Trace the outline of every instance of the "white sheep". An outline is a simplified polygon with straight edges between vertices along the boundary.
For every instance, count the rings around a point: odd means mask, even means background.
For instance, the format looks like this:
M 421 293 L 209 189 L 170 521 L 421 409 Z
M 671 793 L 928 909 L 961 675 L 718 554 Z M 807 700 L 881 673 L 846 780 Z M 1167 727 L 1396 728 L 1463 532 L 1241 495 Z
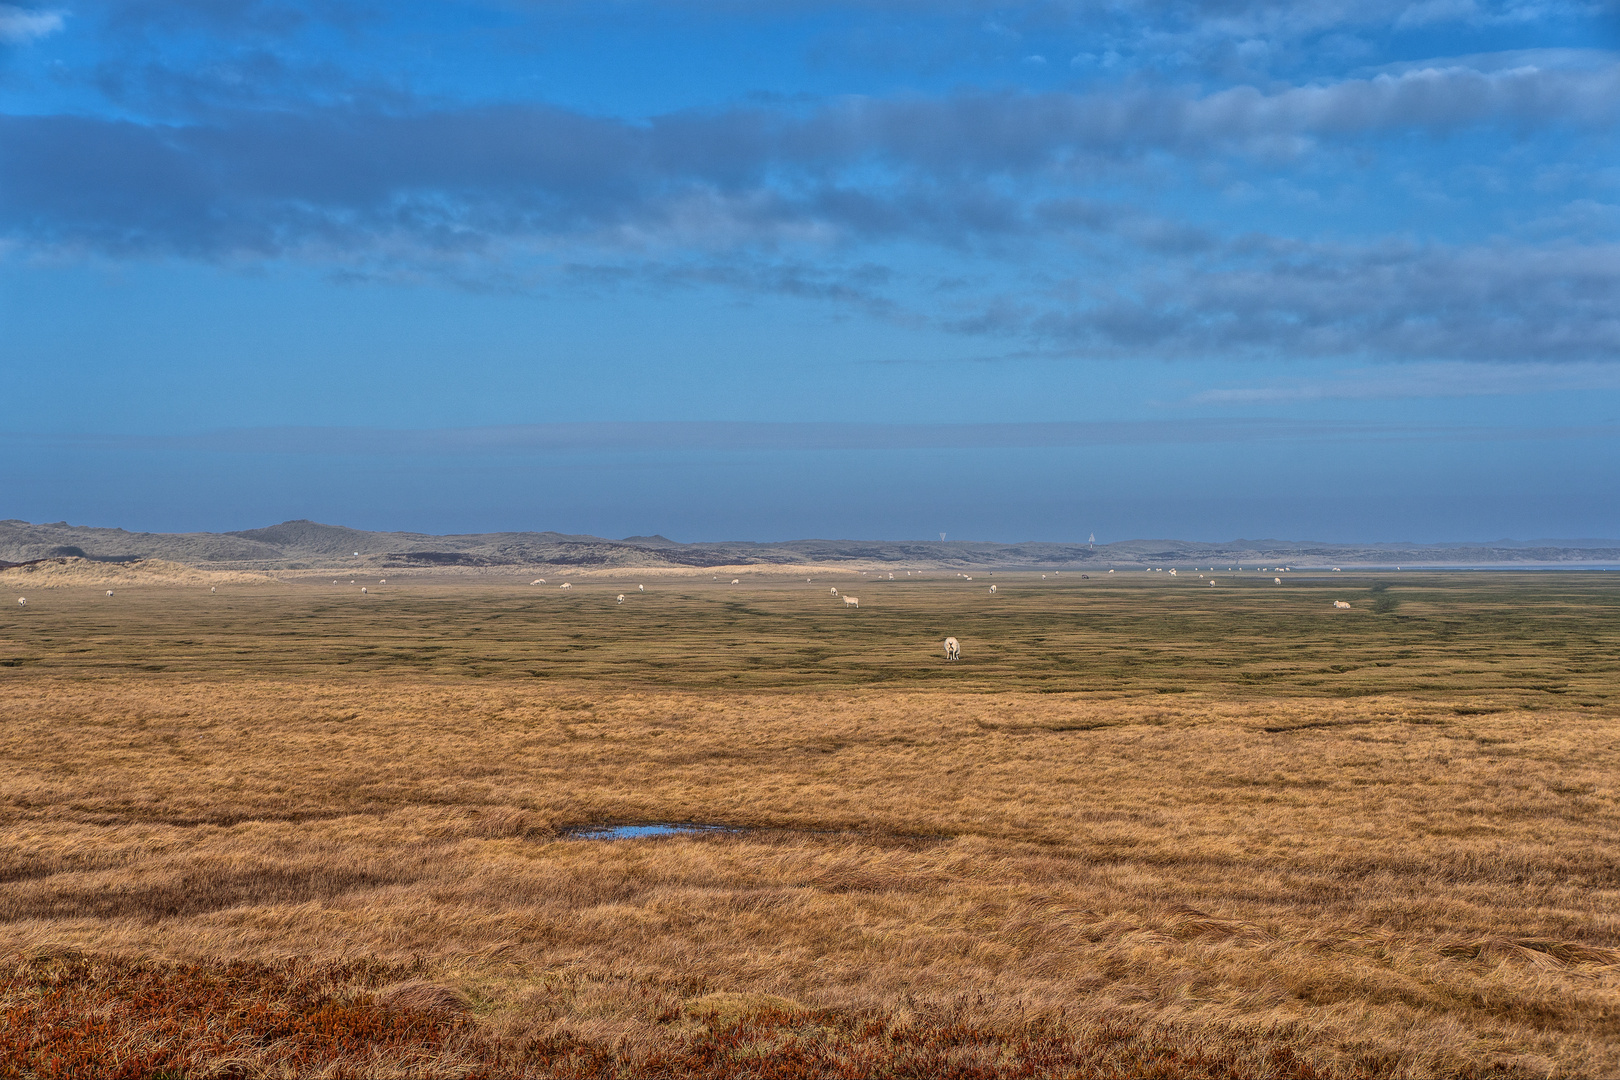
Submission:
M 1274 583 L 1278 585 L 1282 584 L 1281 577 L 1274 577 Z
M 571 583 L 565 582 L 559 586 L 560 589 L 567 590 L 571 590 Z
M 19 597 L 18 602 L 19 606 L 26 606 L 27 601 L 26 598 Z
M 732 585 L 736 585 L 740 583 L 739 579 L 734 578 L 731 582 Z
M 114 590 L 109 589 L 106 593 L 106 596 L 110 597 L 114 596 Z
M 859 598 L 847 595 L 842 598 L 846 607 L 846 608 L 853 607 L 858 608 L 859 604 Z
M 617 600 L 618 604 L 623 604 L 625 598 L 624 594 L 617 594 Z
M 997 592 L 997 586 L 993 584 L 989 588 L 989 594 L 994 596 Z
M 830 590 L 830 594 L 835 597 L 838 595 L 836 587 L 832 587 Z
M 958 640 L 953 637 L 947 637 L 944 642 L 944 646 L 945 658 L 949 661 L 960 660 L 960 646 Z
M 1337 609 L 1347 609 L 1351 608 L 1351 604 L 1347 602 L 1339 600 L 1333 601 L 1333 606 Z
M 644 592 L 645 588 L 644 584 L 642 585 L 638 585 L 638 591 L 640 591 Z
M 539 578 L 531 581 L 531 585 L 543 584 L 547 583 L 544 578 Z
M 215 593 L 217 591 L 216 587 L 211 586 L 210 591 L 211 593 Z
M 362 586 L 360 590 L 364 596 L 369 593 L 367 587 Z

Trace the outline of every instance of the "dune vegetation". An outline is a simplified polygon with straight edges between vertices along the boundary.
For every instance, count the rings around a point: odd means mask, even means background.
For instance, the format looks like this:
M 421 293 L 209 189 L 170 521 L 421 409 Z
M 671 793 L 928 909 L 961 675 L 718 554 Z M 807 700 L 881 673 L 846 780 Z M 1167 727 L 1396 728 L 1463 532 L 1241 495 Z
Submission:
M 56 589 L 0 615 L 0 1075 L 866 1076 L 1600 1076 L 1620 1073 L 1620 589 L 1607 573 L 1261 576 L 1216 572 L 1217 585 L 1181 574 L 795 579 L 579 581 L 568 591 L 511 579 L 311 580 L 267 586 Z M 725 828 L 626 841 L 582 838 L 591 827 L 656 821 Z M 943 660 L 944 635 L 962 640 L 961 662 Z

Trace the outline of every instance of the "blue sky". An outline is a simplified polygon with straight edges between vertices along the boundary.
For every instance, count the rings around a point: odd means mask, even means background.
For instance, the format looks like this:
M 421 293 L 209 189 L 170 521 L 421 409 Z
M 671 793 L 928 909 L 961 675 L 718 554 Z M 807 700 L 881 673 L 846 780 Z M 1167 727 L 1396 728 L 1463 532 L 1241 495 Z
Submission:
M 248 528 L 298 516 L 361 527 L 442 532 L 529 529 L 701 539 L 827 536 L 1020 540 L 1135 537 L 1414 540 L 1620 536 L 1620 7 L 1608 2 L 1073 3 L 417 2 L 110 0 L 0 7 L 0 375 L 6 388 L 0 516 L 159 530 Z

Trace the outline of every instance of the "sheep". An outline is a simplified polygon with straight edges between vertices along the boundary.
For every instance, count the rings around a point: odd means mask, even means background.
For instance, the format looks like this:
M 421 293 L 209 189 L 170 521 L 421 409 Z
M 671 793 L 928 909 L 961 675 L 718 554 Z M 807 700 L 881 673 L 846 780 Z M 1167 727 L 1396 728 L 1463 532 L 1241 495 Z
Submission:
M 736 585 L 740 583 L 739 579 L 734 578 L 731 582 L 732 585 Z
M 836 587 L 832 587 L 830 590 L 830 594 L 835 597 L 838 595 Z
M 1281 577 L 1274 577 L 1274 583 L 1278 585 L 1282 584 Z
M 571 583 L 565 582 L 559 586 L 560 589 L 567 590 L 571 590 Z
M 960 646 L 958 640 L 953 637 L 947 637 L 943 643 L 944 647 L 945 657 L 948 661 L 955 661 L 960 659 Z
M 369 593 L 367 587 L 362 586 L 360 590 L 364 596 Z
M 970 576 L 964 575 L 965 580 L 970 581 L 974 579 Z
M 27 601 L 26 598 L 19 597 L 18 602 L 19 606 L 26 606 Z
M 210 591 L 211 593 L 215 593 L 217 591 L 216 587 L 211 586 Z
M 531 585 L 543 584 L 547 583 L 544 578 L 539 578 L 531 581 Z
M 989 588 L 989 594 L 994 596 L 997 592 L 997 586 L 993 584 Z
M 106 596 L 110 597 L 114 596 L 114 590 L 109 589 L 106 593 Z
M 644 584 L 642 585 L 638 585 L 638 591 L 644 592 L 645 588 Z
M 846 607 L 846 608 L 853 607 L 858 608 L 859 604 L 859 598 L 847 595 L 842 598 Z
M 617 594 L 617 603 L 621 605 L 624 601 L 625 597 L 624 594 Z
M 1347 602 L 1339 600 L 1333 601 L 1333 606 L 1337 609 L 1347 609 L 1351 608 L 1351 604 Z
M 386 579 L 380 579 L 378 584 L 386 584 Z

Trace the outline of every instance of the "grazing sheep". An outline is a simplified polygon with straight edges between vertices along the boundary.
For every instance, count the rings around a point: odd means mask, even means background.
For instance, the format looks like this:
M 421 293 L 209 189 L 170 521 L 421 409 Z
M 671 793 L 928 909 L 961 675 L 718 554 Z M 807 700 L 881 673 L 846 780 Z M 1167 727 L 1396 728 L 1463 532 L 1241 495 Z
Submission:
M 1332 605 L 1337 609 L 1347 609 L 1351 608 L 1351 604 L 1347 602 L 1339 600 L 1335 600 Z
M 362 586 L 360 591 L 364 595 L 368 593 L 367 587 Z
M 968 576 L 964 575 L 965 580 L 970 581 L 974 579 L 970 576 Z
M 1278 585 L 1282 584 L 1281 577 L 1274 577 L 1274 583 Z
M 740 583 L 739 579 L 734 578 L 731 582 L 732 585 L 736 585 Z
M 836 587 L 832 587 L 830 590 L 830 594 L 835 597 L 838 595 Z
M 26 598 L 19 597 L 18 602 L 19 606 L 26 606 Z
M 625 598 L 624 594 L 617 594 L 617 600 L 618 604 L 623 604 Z
M 546 582 L 544 578 L 539 578 L 531 581 L 531 585 L 541 584 L 545 584 Z
M 646 586 L 642 585 L 638 585 L 638 591 L 640 591 L 644 592 Z
M 217 591 L 215 587 L 211 587 L 210 590 L 211 593 L 215 593 Z
M 843 599 L 846 608 L 853 607 L 858 608 L 859 604 L 859 601 L 857 597 L 849 596 L 845 595 Z
M 989 588 L 989 594 L 994 596 L 997 592 L 997 586 L 993 584 Z
M 107 596 L 110 597 L 114 595 L 114 590 L 109 589 L 106 593 Z
M 567 590 L 571 590 L 571 583 L 563 582 L 559 587 L 560 589 Z
M 380 579 L 378 584 L 386 584 L 386 579 Z
M 960 660 L 960 646 L 958 640 L 953 637 L 947 637 L 944 642 L 944 646 L 945 658 L 949 661 Z

